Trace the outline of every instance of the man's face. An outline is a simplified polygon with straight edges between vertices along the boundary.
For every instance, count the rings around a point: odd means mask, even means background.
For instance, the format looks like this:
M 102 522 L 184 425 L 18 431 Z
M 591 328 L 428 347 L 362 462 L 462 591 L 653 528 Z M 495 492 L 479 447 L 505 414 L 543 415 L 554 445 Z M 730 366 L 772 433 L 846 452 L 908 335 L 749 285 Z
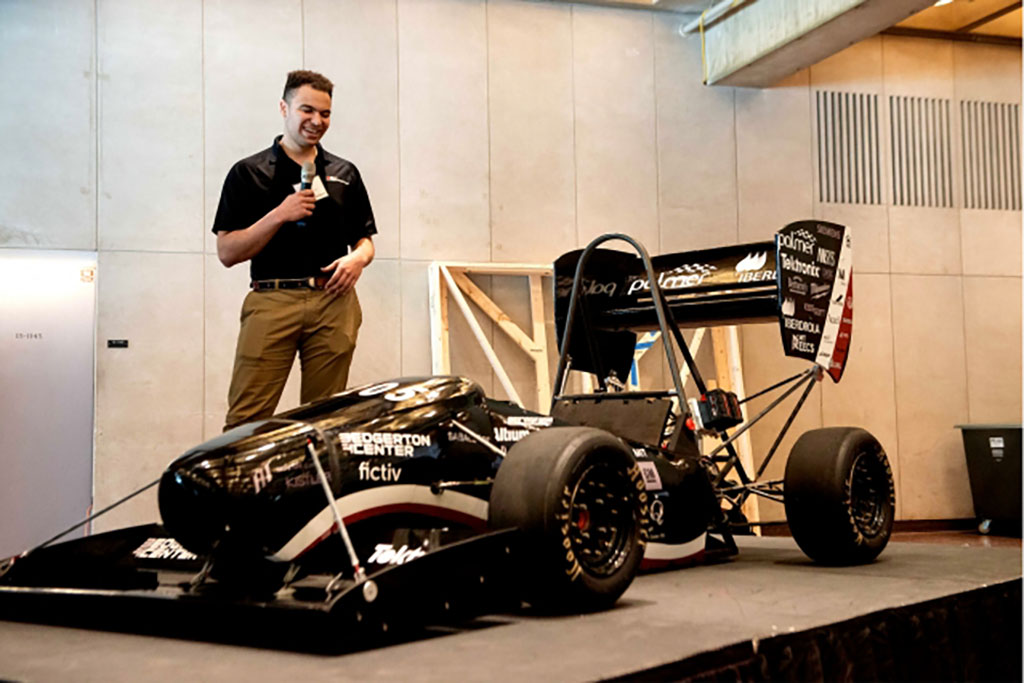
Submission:
M 325 92 L 315 89 L 309 85 L 303 85 L 291 92 L 289 100 L 281 100 L 280 105 L 282 115 L 284 119 L 284 135 L 296 146 L 304 148 L 316 145 L 329 128 L 330 121 L 331 97 Z

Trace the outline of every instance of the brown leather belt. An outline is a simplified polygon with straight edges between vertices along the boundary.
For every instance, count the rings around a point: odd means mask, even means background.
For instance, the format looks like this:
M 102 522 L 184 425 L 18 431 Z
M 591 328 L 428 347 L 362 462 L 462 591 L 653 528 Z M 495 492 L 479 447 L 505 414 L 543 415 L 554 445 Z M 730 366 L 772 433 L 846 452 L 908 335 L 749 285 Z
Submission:
M 250 288 L 255 291 L 262 291 L 282 289 L 306 289 L 323 290 L 329 278 L 323 277 L 310 277 L 308 278 L 272 279 L 251 281 Z

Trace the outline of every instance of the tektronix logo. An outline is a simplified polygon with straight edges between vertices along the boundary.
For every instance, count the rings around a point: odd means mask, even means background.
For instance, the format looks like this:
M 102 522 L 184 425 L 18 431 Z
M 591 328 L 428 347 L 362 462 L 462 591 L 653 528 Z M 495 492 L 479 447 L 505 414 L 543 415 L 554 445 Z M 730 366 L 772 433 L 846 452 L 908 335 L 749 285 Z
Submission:
M 400 565 L 408 561 L 424 556 L 426 552 L 422 547 L 413 549 L 409 549 L 408 545 L 403 545 L 396 549 L 392 544 L 376 544 L 374 553 L 368 558 L 367 562 L 371 564 L 377 564 Z

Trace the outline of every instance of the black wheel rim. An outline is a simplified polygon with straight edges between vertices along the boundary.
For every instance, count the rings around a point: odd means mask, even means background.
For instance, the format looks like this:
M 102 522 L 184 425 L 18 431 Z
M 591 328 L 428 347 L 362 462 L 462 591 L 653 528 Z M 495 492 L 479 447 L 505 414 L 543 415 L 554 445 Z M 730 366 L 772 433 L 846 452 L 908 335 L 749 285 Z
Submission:
M 851 472 L 850 487 L 850 497 L 851 513 L 860 533 L 867 537 L 875 537 L 882 532 L 887 517 L 886 510 L 890 497 L 890 483 L 887 471 L 875 453 L 863 452 L 857 456 Z
M 606 463 L 590 465 L 576 481 L 571 491 L 569 536 L 574 554 L 582 567 L 589 573 L 596 576 L 607 576 L 612 574 L 624 564 L 628 556 L 636 523 L 634 514 L 635 502 L 635 493 L 625 472 Z

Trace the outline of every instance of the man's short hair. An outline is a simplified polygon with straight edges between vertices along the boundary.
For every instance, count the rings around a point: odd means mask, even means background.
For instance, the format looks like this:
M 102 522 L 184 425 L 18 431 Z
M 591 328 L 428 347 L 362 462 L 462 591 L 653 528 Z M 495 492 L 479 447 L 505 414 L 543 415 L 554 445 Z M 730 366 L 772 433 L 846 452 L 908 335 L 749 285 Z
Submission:
M 304 85 L 308 85 L 315 89 L 326 93 L 331 97 L 333 92 L 333 83 L 327 78 L 321 74 L 313 71 L 305 70 L 296 70 L 288 73 L 287 78 L 282 97 L 287 101 L 290 101 L 290 97 L 293 91 Z

